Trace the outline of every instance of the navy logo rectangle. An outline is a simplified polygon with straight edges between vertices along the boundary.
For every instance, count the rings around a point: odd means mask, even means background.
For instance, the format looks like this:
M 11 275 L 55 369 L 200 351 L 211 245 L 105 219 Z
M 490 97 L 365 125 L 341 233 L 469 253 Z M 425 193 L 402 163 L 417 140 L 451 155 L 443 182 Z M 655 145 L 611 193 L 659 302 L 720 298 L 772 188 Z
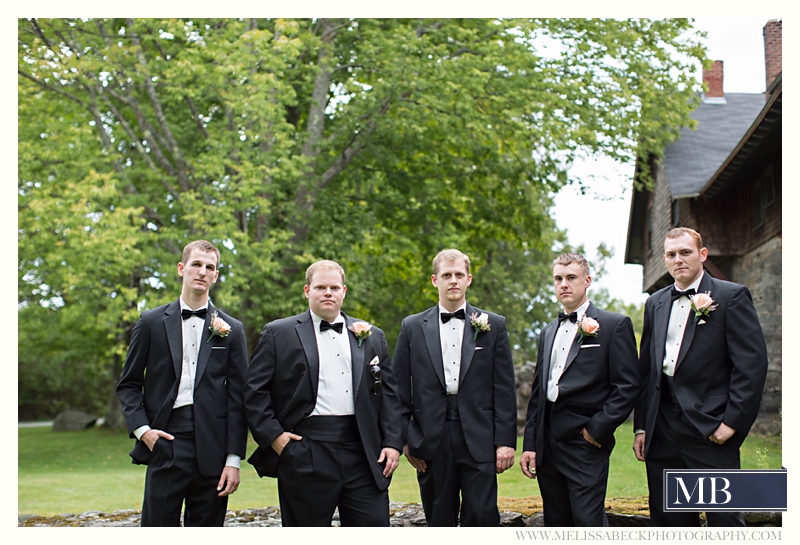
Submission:
M 787 511 L 787 477 L 786 468 L 765 470 L 744 469 L 736 470 L 664 470 L 664 510 L 668 512 L 680 511 L 695 512 L 723 511 Z

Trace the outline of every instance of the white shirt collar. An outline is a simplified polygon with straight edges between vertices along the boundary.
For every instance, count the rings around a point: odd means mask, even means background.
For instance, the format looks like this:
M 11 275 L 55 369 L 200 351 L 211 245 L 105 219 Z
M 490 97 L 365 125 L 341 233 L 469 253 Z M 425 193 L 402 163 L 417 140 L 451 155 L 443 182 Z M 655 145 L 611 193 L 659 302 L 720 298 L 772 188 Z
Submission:
M 450 313 L 450 311 L 445 308 L 439 302 L 438 306 L 439 312 L 440 315 L 444 313 Z M 458 311 L 460 309 L 464 309 L 466 315 L 466 300 L 464 303 L 457 308 L 454 312 Z
M 576 309 L 577 315 L 579 319 L 583 316 L 584 316 L 587 310 L 590 303 L 591 302 L 587 299 L 585 302 Z M 562 306 L 562 311 L 566 312 L 566 311 Z
M 179 300 L 181 309 L 195 310 L 206 309 L 208 308 L 209 304 L 208 299 L 205 304 L 201 306 L 196 309 L 191 308 L 181 297 Z
M 318 328 L 321 321 L 324 319 L 312 312 L 314 311 L 309 310 L 313 321 L 314 325 Z M 344 318 L 340 312 L 332 322 L 329 322 L 333 324 L 336 323 L 343 323 L 345 322 Z
M 694 288 L 696 292 L 697 291 L 699 290 L 699 285 L 701 282 L 705 273 L 704 274 L 704 270 L 703 270 L 696 280 L 686 288 L 687 289 L 682 290 L 678 287 L 676 283 L 673 283 L 673 286 L 676 290 L 681 291 L 685 291 Z

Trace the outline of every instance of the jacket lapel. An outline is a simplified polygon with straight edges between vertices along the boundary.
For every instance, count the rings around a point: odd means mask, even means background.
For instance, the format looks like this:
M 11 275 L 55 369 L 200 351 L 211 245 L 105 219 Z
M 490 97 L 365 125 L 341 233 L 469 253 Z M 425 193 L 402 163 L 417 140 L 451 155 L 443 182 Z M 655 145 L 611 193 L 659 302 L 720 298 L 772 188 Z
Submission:
M 350 331 L 345 331 L 349 340 L 351 359 L 351 370 L 353 385 L 353 396 L 354 404 L 360 391 L 365 364 L 365 360 L 364 356 L 366 347 L 365 348 L 366 339 L 362 342 L 362 346 L 358 347 L 358 341 L 354 333 Z M 349 328 L 353 324 L 353 320 L 348 316 L 342 312 L 345 320 L 345 328 Z
M 580 338 L 580 334 L 576 331 L 575 335 L 568 354 L 562 374 L 566 372 L 579 353 L 582 342 Z M 597 308 L 590 302 L 584 315 L 597 320 Z M 577 327 L 580 324 L 576 324 Z M 579 317 L 579 319 L 583 317 Z
M 546 395 L 546 389 L 549 378 L 552 361 L 552 353 L 554 341 L 558 326 L 557 319 L 548 324 L 543 332 L 543 337 L 544 341 L 542 349 L 542 361 L 543 367 L 542 372 L 543 390 Z
M 176 300 L 166 308 L 165 313 L 164 322 L 166 334 L 176 379 L 176 382 L 180 380 L 182 369 L 183 337 L 182 328 L 182 322 L 180 310 L 180 303 Z
M 211 333 L 210 329 L 212 315 L 216 310 L 209 301 L 204 323 L 203 330 L 201 333 L 201 338 L 198 355 L 198 364 L 194 383 L 195 387 L 199 384 L 200 380 L 203 375 L 208 363 L 212 349 L 211 346 L 215 343 L 210 338 Z
M 465 326 L 462 339 L 461 354 L 459 376 L 459 385 L 462 383 L 471 364 L 475 352 L 476 344 L 475 329 L 472 324 L 470 316 L 475 313 L 480 311 L 467 303 L 466 307 Z
M 655 369 L 656 374 L 660 377 L 665 354 L 666 339 L 670 316 L 672 307 L 670 293 L 670 289 L 665 289 L 654 304 L 653 333 L 653 344 L 655 352 L 655 358 L 652 363 Z
M 438 305 L 428 311 L 423 317 L 423 321 L 422 328 L 425 339 L 430 361 L 439 380 L 443 388 L 445 388 L 445 383 L 440 339 L 439 326 L 439 314 Z
M 694 319 L 694 312 L 690 310 L 678 358 L 676 362 L 675 371 L 676 372 L 686 355 L 693 341 L 697 325 Z M 703 277 L 698 287 L 697 292 L 700 293 L 711 291 L 712 285 L 712 279 L 708 273 L 705 271 Z
M 318 391 L 319 375 L 319 353 L 314 330 L 313 321 L 311 318 L 310 311 L 307 311 L 298 318 L 298 325 L 295 327 L 306 357 L 312 389 L 312 401 L 316 400 Z

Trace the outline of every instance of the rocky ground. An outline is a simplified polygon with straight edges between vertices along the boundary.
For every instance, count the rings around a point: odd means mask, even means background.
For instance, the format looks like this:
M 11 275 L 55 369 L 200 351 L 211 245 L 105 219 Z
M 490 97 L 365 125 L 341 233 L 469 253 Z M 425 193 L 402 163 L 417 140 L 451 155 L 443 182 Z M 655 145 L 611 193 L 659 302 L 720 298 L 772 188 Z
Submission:
M 95 511 L 89 511 L 79 514 L 64 514 L 46 517 L 35 515 L 18 515 L 18 527 L 58 527 L 62 526 L 83 527 L 140 526 L 141 511 L 131 510 L 123 510 L 110 513 Z M 275 527 L 281 526 L 280 509 L 275 506 L 257 509 L 231 510 L 227 513 L 225 526 L 242 526 Z M 390 502 L 391 526 L 401 527 L 408 526 L 426 526 L 421 504 Z M 501 526 L 520 527 L 538 527 L 543 525 L 541 513 L 525 509 L 529 514 L 505 510 L 501 512 Z M 637 527 L 649 525 L 649 518 L 643 515 L 608 512 L 609 524 L 613 527 Z M 747 526 L 781 526 L 781 513 L 746 513 Z M 333 526 L 339 526 L 338 513 L 334 515 Z

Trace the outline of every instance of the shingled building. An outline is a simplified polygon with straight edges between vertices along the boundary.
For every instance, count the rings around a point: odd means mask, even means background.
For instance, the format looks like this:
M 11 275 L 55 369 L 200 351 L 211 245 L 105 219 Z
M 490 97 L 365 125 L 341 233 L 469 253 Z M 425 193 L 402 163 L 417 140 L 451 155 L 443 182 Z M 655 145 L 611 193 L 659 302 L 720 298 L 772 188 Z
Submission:
M 723 61 L 717 61 L 702 74 L 707 89 L 692 117 L 698 122 L 695 129 L 683 129 L 679 139 L 665 147 L 664 158 L 638 163 L 636 171 L 649 170 L 655 183 L 651 190 L 634 190 L 630 213 L 625 262 L 643 265 L 643 291 L 652 293 L 672 282 L 663 260 L 663 241 L 669 229 L 679 226 L 691 227 L 701 233 L 709 254 L 705 269 L 712 276 L 746 285 L 751 290 L 767 343 L 769 359 L 769 371 L 760 413 L 754 429 L 763 432 L 780 433 L 782 346 L 782 57 L 782 20 L 770 20 L 763 29 L 765 54 L 766 91 L 759 94 L 723 93 Z

